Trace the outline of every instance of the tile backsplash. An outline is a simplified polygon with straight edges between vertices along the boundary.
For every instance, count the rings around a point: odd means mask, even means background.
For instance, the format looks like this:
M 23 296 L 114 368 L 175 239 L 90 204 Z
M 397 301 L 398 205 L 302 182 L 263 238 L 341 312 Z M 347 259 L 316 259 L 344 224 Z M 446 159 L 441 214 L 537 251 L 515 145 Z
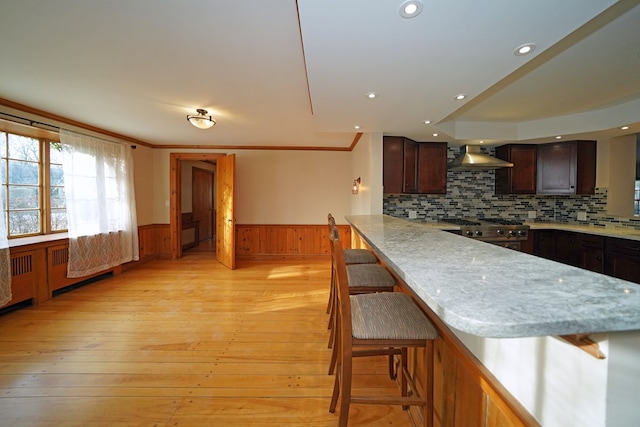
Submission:
M 415 218 L 419 220 L 434 221 L 444 217 L 487 217 L 515 219 L 532 222 L 556 222 L 580 225 L 592 225 L 604 227 L 626 227 L 640 229 L 640 219 L 614 217 L 607 215 L 607 188 L 597 188 L 595 195 L 565 196 L 523 195 L 496 195 L 494 187 L 495 183 L 495 171 L 447 171 L 447 195 L 401 194 L 385 195 L 383 201 L 383 213 L 400 218 Z M 458 153 L 449 149 L 450 159 Z M 536 219 L 529 218 L 529 212 L 535 212 Z M 583 214 L 587 219 L 582 220 Z

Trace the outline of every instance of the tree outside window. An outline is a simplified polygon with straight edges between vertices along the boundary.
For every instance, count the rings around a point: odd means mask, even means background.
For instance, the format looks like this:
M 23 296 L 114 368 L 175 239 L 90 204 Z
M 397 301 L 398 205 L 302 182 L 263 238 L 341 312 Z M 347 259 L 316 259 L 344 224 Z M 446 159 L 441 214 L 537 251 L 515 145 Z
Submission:
M 67 226 L 61 156 L 59 143 L 0 131 L 0 167 L 1 195 L 9 238 L 41 234 L 66 230 Z

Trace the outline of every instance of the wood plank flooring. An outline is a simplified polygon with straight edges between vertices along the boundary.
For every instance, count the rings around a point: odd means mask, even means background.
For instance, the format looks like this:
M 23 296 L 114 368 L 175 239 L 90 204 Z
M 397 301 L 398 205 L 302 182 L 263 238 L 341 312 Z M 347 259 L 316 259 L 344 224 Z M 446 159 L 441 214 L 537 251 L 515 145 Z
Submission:
M 122 427 L 127 426 L 332 426 L 337 424 L 337 415 L 327 412 L 334 378 L 326 374 L 330 355 L 325 309 L 328 295 L 329 261 L 242 261 L 234 272 L 218 264 L 210 251 L 189 251 L 178 261 L 154 261 L 115 277 L 105 279 L 60 295 L 46 303 L 0 316 L 0 426 Z M 352 405 L 349 425 L 383 426 L 411 426 L 409 415 L 398 407 Z M 354 388 L 377 392 L 396 388 L 386 373 L 386 360 L 356 360 Z M 373 371 L 375 375 L 361 375 Z

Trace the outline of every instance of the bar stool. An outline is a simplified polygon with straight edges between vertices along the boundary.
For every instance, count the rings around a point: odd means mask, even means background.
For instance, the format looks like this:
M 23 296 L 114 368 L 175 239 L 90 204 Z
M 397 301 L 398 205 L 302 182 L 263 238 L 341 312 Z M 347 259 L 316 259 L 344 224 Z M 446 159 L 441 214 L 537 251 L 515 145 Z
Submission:
M 433 381 L 434 341 L 439 334 L 433 325 L 407 294 L 396 292 L 388 292 L 369 294 L 350 295 L 348 286 L 347 271 L 341 244 L 337 238 L 330 241 L 333 246 L 332 254 L 336 266 L 337 298 L 336 346 L 339 354 L 335 376 L 334 387 L 329 411 L 334 413 L 340 396 L 339 427 L 347 427 L 350 404 L 369 404 L 402 405 L 404 410 L 413 405 L 422 407 L 424 426 L 433 427 Z M 371 356 L 382 354 L 399 354 L 400 396 L 355 396 L 351 394 L 353 358 Z M 407 367 L 407 348 L 425 348 L 425 355 L 423 362 L 426 375 L 425 390 L 419 392 Z
M 377 264 L 377 259 L 373 253 L 366 249 L 355 248 L 357 249 L 344 249 L 345 258 L 345 262 L 347 265 L 360 264 Z M 330 292 L 326 312 L 330 313 L 333 306 L 335 283 L 333 263 L 333 257 L 332 259 L 331 277 L 330 288 Z M 330 238 L 333 232 L 337 233 L 337 228 L 335 220 L 331 213 L 328 213 L 328 220 Z M 329 324 L 329 328 L 331 328 L 331 321 Z
M 396 283 L 395 279 L 391 275 L 386 268 L 379 264 L 354 264 L 350 265 L 345 265 L 349 293 L 353 295 L 366 293 L 387 292 L 392 292 Z M 331 226 L 330 237 L 329 235 L 332 255 L 332 279 L 330 295 L 329 323 L 328 327 L 331 331 L 329 339 L 328 347 L 333 349 L 328 374 L 333 374 L 337 359 L 338 354 L 335 344 L 336 324 L 337 302 L 337 288 L 335 272 L 336 268 L 333 253 L 333 241 L 340 241 L 337 227 Z M 389 374 L 391 378 L 395 377 L 392 358 L 390 356 L 389 365 Z

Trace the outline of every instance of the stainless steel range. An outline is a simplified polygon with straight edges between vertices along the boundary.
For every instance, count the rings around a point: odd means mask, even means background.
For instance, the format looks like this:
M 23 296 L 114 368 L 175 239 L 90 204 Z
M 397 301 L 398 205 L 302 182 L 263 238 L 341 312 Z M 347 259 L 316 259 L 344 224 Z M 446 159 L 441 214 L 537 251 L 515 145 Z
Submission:
M 487 242 L 519 251 L 522 241 L 527 240 L 529 232 L 529 226 L 520 221 L 497 218 L 464 219 L 460 218 L 444 218 L 439 221 L 461 226 L 460 227 L 460 234 L 463 236 Z

